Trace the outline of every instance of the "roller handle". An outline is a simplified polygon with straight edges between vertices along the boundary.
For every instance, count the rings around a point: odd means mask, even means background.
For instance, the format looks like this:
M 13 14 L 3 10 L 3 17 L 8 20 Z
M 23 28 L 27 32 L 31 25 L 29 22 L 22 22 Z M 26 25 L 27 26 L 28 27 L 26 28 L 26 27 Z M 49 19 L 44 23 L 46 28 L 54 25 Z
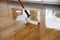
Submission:
M 23 9 L 24 7 L 24 6 L 22 2 L 20 1 L 22 0 L 18 0 L 18 2 L 22 7 Z
M 24 10 L 27 15 L 28 19 L 30 16 L 26 9 L 24 7 L 23 2 L 22 4 L 21 0 L 18 0 L 18 2 L 22 7 L 24 9 L 26 10 Z
M 26 9 L 25 12 L 26 13 L 28 18 L 31 16 L 29 14 Z

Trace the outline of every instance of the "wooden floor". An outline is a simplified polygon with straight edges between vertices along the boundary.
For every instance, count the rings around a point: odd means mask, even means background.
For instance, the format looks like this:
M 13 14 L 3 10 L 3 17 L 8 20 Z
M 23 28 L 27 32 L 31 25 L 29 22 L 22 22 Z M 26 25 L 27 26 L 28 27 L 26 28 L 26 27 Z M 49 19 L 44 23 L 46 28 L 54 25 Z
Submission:
M 51 29 L 47 29 L 46 27 L 44 33 L 41 37 L 40 34 L 42 31 L 40 31 L 40 27 L 38 26 L 27 23 L 28 24 L 23 24 L 23 23 L 12 19 L 11 7 L 10 9 L 9 7 L 9 11 L 8 13 L 8 9 L 6 5 L 2 3 L 4 5 L 0 6 L 0 40 L 42 40 L 40 39 L 45 40 L 60 40 L 60 31 L 55 30 Z M 16 7 L 15 4 L 14 6 Z M 11 6 L 10 4 L 9 6 Z M 43 29 L 42 28 L 42 30 L 43 30 Z

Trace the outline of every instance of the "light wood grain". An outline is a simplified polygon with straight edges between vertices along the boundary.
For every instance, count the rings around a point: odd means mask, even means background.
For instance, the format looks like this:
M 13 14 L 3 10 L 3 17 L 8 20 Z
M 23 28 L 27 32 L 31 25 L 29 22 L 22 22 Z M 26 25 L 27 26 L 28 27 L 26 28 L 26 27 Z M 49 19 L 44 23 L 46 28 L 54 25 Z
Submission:
M 31 8 L 30 13 L 31 16 L 30 17 L 31 20 L 37 21 L 37 10 L 32 10 Z
M 22 9 L 14 8 L 12 8 L 12 11 L 13 19 L 16 19 L 18 15 L 19 16 L 23 14 Z M 22 11 L 17 13 L 18 12 L 15 11 Z
M 0 11 L 1 14 L 0 14 L 0 40 L 60 40 L 60 31 L 57 30 L 53 30 L 53 29 L 47 29 L 47 28 L 45 28 L 45 23 L 44 22 L 45 19 L 44 19 L 44 17 L 45 16 L 44 13 L 45 11 L 43 9 L 39 11 L 41 11 L 41 13 L 43 13 L 43 14 L 41 14 L 42 17 L 41 17 L 41 22 L 40 23 L 41 23 L 39 27 L 35 25 L 33 25 L 28 23 L 27 24 L 24 24 L 21 22 L 12 19 L 13 16 L 12 16 L 12 12 L 11 12 L 12 10 L 11 9 L 14 7 L 14 8 L 18 8 L 17 5 L 15 7 L 14 4 L 13 5 L 9 5 L 9 13 L 3 14 L 8 11 L 3 10 L 4 8 L 0 7 L 2 10 L 6 12 L 2 12 Z M 5 7 L 5 9 L 8 9 Z M 7 5 L 5 5 L 3 7 Z M 13 7 L 12 6 L 13 6 Z M 27 6 L 28 7 L 28 6 Z M 2 16 L 1 16 L 2 15 Z M 43 18 L 43 19 L 42 19 Z

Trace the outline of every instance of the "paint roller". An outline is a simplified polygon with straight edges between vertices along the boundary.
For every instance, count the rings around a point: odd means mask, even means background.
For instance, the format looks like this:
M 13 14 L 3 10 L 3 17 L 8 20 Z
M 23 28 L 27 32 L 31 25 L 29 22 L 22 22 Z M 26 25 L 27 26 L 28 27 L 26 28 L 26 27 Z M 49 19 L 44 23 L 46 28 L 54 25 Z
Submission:
M 30 15 L 27 10 L 25 8 L 22 2 L 20 1 L 22 0 L 18 0 L 18 2 L 22 7 L 24 9 L 26 10 L 24 10 L 28 18 L 30 17 Z M 35 22 L 30 20 L 29 23 L 30 23 L 34 22 L 32 23 L 36 25 L 39 23 L 37 22 Z
M 25 8 L 22 2 L 20 1 L 22 0 L 18 0 L 18 2 L 22 7 L 24 9 L 26 10 L 24 10 L 28 18 L 30 17 L 30 15 L 27 10 Z

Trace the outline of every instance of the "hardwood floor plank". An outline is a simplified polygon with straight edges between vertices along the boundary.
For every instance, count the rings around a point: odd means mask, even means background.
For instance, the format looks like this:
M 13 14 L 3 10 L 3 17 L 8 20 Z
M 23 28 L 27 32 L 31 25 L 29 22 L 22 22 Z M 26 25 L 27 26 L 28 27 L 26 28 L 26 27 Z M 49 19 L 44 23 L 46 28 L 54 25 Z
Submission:
M 26 23 L 28 24 L 23 24 L 22 22 L 14 20 L 13 20 L 12 16 L 13 18 L 12 12 L 12 8 L 16 8 L 20 9 L 20 6 L 19 8 L 17 4 L 9 4 L 9 13 L 7 13 L 8 11 L 7 12 L 7 7 L 3 7 L 6 6 L 7 6 L 6 3 L 2 3 L 2 5 L 0 4 L 1 5 L 0 8 L 0 40 L 40 40 L 41 37 L 42 39 L 43 40 L 60 40 L 60 31 L 51 29 L 43 28 L 46 26 L 42 23 L 39 28 L 38 26 L 32 24 Z M 43 22 L 45 21 L 42 19 L 43 17 L 41 18 Z M 29 8 L 28 5 L 27 7 Z M 45 10 L 40 10 L 43 11 Z M 40 15 L 43 16 L 45 15 Z M 40 35 L 43 34 L 42 36 Z M 31 7 L 30 9 L 32 9 Z M 42 29 L 41 27 L 42 25 Z M 5 6 L 3 6 L 3 5 L 4 5 Z M 2 6 L 2 7 L 1 8 L 1 6 Z M 37 7 L 37 6 L 36 5 L 36 7 Z M 4 9 L 4 10 L 3 11 L 3 9 Z M 41 13 L 42 13 L 42 12 L 41 11 Z M 42 33 L 42 31 L 43 31 L 43 32 Z

